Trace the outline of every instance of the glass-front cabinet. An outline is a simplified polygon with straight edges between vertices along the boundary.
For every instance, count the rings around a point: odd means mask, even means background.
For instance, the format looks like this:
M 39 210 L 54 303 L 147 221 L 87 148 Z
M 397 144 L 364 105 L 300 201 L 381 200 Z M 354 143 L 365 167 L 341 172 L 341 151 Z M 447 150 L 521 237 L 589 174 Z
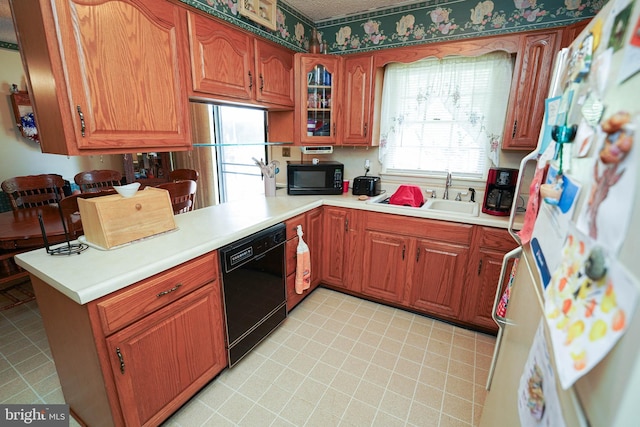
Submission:
M 337 136 L 340 124 L 338 116 L 341 99 L 339 89 L 339 69 L 341 58 L 324 55 L 318 55 L 298 54 L 297 58 L 300 72 L 298 75 L 300 80 L 299 85 L 301 89 L 298 93 L 300 97 L 298 104 L 299 108 L 298 119 L 301 145 L 312 144 L 338 144 Z

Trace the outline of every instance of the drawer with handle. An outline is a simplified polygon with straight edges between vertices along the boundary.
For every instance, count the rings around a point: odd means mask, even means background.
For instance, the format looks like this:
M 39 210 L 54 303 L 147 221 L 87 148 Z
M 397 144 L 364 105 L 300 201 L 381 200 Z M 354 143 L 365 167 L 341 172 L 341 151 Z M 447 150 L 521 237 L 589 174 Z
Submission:
M 210 282 L 214 281 L 218 276 L 218 261 L 217 252 L 214 251 L 141 281 L 121 290 L 90 303 L 96 305 L 97 311 L 103 331 L 108 335 L 165 306 Z

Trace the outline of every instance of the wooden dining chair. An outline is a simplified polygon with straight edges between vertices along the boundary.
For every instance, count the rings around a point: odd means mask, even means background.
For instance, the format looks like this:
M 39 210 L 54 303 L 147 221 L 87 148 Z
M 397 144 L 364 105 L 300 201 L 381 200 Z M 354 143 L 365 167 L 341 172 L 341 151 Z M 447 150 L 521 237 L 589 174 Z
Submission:
M 64 218 L 68 234 L 70 239 L 76 239 L 83 234 L 83 229 L 79 211 L 78 200 L 80 198 L 90 198 L 103 196 L 112 194 L 116 194 L 116 190 L 107 188 L 101 191 L 75 194 L 69 196 L 62 199 L 59 203 L 63 218 Z
M 103 189 L 121 185 L 122 174 L 120 172 L 113 170 L 92 170 L 78 173 L 74 177 L 75 183 L 79 186 L 82 193 L 88 193 L 100 191 Z
M 21 176 L 7 179 L 0 185 L 2 189 L 8 196 L 13 210 L 42 206 L 48 204 L 55 203 L 64 197 L 64 192 L 65 180 L 61 175 L 55 174 L 41 174 L 37 175 Z
M 189 180 L 197 181 L 199 176 L 198 171 L 191 169 L 176 169 L 169 172 L 168 176 L 170 181 L 174 181 Z
M 194 203 L 197 186 L 196 182 L 192 180 L 182 180 L 184 181 L 179 181 L 160 184 L 155 188 L 160 188 L 168 191 L 173 209 L 175 215 L 194 210 Z

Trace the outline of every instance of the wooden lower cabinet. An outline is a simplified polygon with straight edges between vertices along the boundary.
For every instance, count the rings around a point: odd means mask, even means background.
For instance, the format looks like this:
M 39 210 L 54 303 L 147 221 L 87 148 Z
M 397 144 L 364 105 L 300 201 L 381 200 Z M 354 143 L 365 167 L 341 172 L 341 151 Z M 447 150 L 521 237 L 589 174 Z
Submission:
M 503 258 L 506 253 L 516 247 L 516 243 L 504 229 L 443 221 L 325 206 L 324 211 L 323 269 L 322 282 L 330 288 L 422 313 L 488 333 L 497 333 L 497 327 L 491 315 Z
M 366 295 L 389 302 L 399 303 L 403 301 L 407 272 L 407 253 L 412 240 L 406 237 L 383 232 L 366 230 L 364 234 L 364 247 L 363 272 L 361 288 L 361 292 Z
M 469 266 L 471 280 L 466 291 L 467 297 L 462 319 L 467 322 L 486 332 L 495 333 L 499 330 L 492 317 L 492 312 L 494 303 L 504 255 L 516 247 L 516 243 L 506 230 L 487 227 L 476 227 L 475 243 L 477 248 Z M 501 292 L 503 291 L 508 281 L 513 261 L 507 267 L 507 273 L 501 285 Z
M 390 303 L 399 304 L 404 307 L 448 320 L 457 321 L 463 308 L 463 293 L 473 228 L 471 225 L 377 213 L 367 213 L 365 223 L 363 276 L 362 293 Z
M 107 343 L 113 373 L 119 399 L 126 425 L 157 425 L 169 416 L 220 371 L 225 367 L 224 353 L 220 354 L 219 349 L 224 350 L 224 344 L 216 346 L 209 344 L 216 339 L 216 325 L 221 324 L 216 318 L 216 309 L 220 310 L 220 304 L 215 304 L 219 294 L 210 286 L 205 286 L 109 337 Z
M 411 280 L 411 290 L 408 305 L 412 308 L 452 320 L 458 320 L 462 311 L 463 294 L 465 287 L 465 279 L 470 250 L 467 245 L 418 238 L 415 259 L 415 263 Z
M 360 292 L 360 285 L 363 272 L 362 268 L 363 264 L 359 242 L 360 232 L 359 228 L 361 211 L 339 207 L 325 206 L 323 211 L 322 264 L 322 282 L 336 288 L 356 292 Z
M 65 400 L 69 404 L 71 413 L 83 423 L 92 426 L 158 426 L 193 396 L 201 388 L 227 366 L 223 309 L 218 269 L 218 257 L 215 251 L 194 259 L 84 305 L 80 305 L 33 275 L 32 282 Z
M 323 236 L 323 212 L 322 208 L 317 208 L 307 213 L 307 230 L 303 238 L 309 247 L 311 256 L 311 288 L 314 289 L 320 284 L 322 273 L 322 258 Z
M 322 257 L 322 208 L 318 208 L 292 218 L 286 221 L 286 233 L 287 239 L 285 252 L 287 300 L 287 312 L 291 311 L 305 297 L 317 287 L 320 282 Z M 311 259 L 311 285 L 309 289 L 300 294 L 295 291 L 295 281 L 297 261 L 297 248 L 299 240 L 297 233 L 297 226 L 302 225 L 303 235 L 303 239 L 309 248 Z

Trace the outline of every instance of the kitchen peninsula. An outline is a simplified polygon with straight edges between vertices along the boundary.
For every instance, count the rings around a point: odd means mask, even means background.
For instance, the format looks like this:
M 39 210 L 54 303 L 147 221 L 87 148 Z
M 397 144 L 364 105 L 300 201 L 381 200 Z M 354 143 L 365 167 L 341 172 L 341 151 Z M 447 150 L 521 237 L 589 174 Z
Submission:
M 78 256 L 52 257 L 42 249 L 17 256 L 17 263 L 30 272 L 65 398 L 76 417 L 91 425 L 158 425 L 227 366 L 220 291 L 217 249 L 250 234 L 318 208 L 330 212 L 343 211 L 362 219 L 378 218 L 400 223 L 404 220 L 425 221 L 419 232 L 434 230 L 440 224 L 453 230 L 458 225 L 469 232 L 467 246 L 454 244 L 450 247 L 466 247 L 462 253 L 472 259 L 477 258 L 475 246 L 487 241 L 485 231 L 497 230 L 506 234 L 507 218 L 481 214 L 476 217 L 453 218 L 438 212 L 366 203 L 349 194 L 337 196 L 282 196 L 262 197 L 208 207 L 176 216 L 176 230 L 108 251 L 90 248 Z M 347 287 L 346 292 L 380 301 L 385 301 L 364 289 Z M 475 294 L 469 284 L 464 293 L 455 292 L 460 307 Z M 456 267 L 463 265 L 465 282 L 472 276 L 463 256 L 457 256 Z M 333 237 L 326 215 L 320 234 Z M 353 256 L 363 252 L 361 246 L 350 247 Z M 328 237 L 323 239 L 323 245 L 336 244 Z M 407 306 L 412 310 L 425 312 L 418 306 Z M 473 324 L 468 319 L 463 324 Z

